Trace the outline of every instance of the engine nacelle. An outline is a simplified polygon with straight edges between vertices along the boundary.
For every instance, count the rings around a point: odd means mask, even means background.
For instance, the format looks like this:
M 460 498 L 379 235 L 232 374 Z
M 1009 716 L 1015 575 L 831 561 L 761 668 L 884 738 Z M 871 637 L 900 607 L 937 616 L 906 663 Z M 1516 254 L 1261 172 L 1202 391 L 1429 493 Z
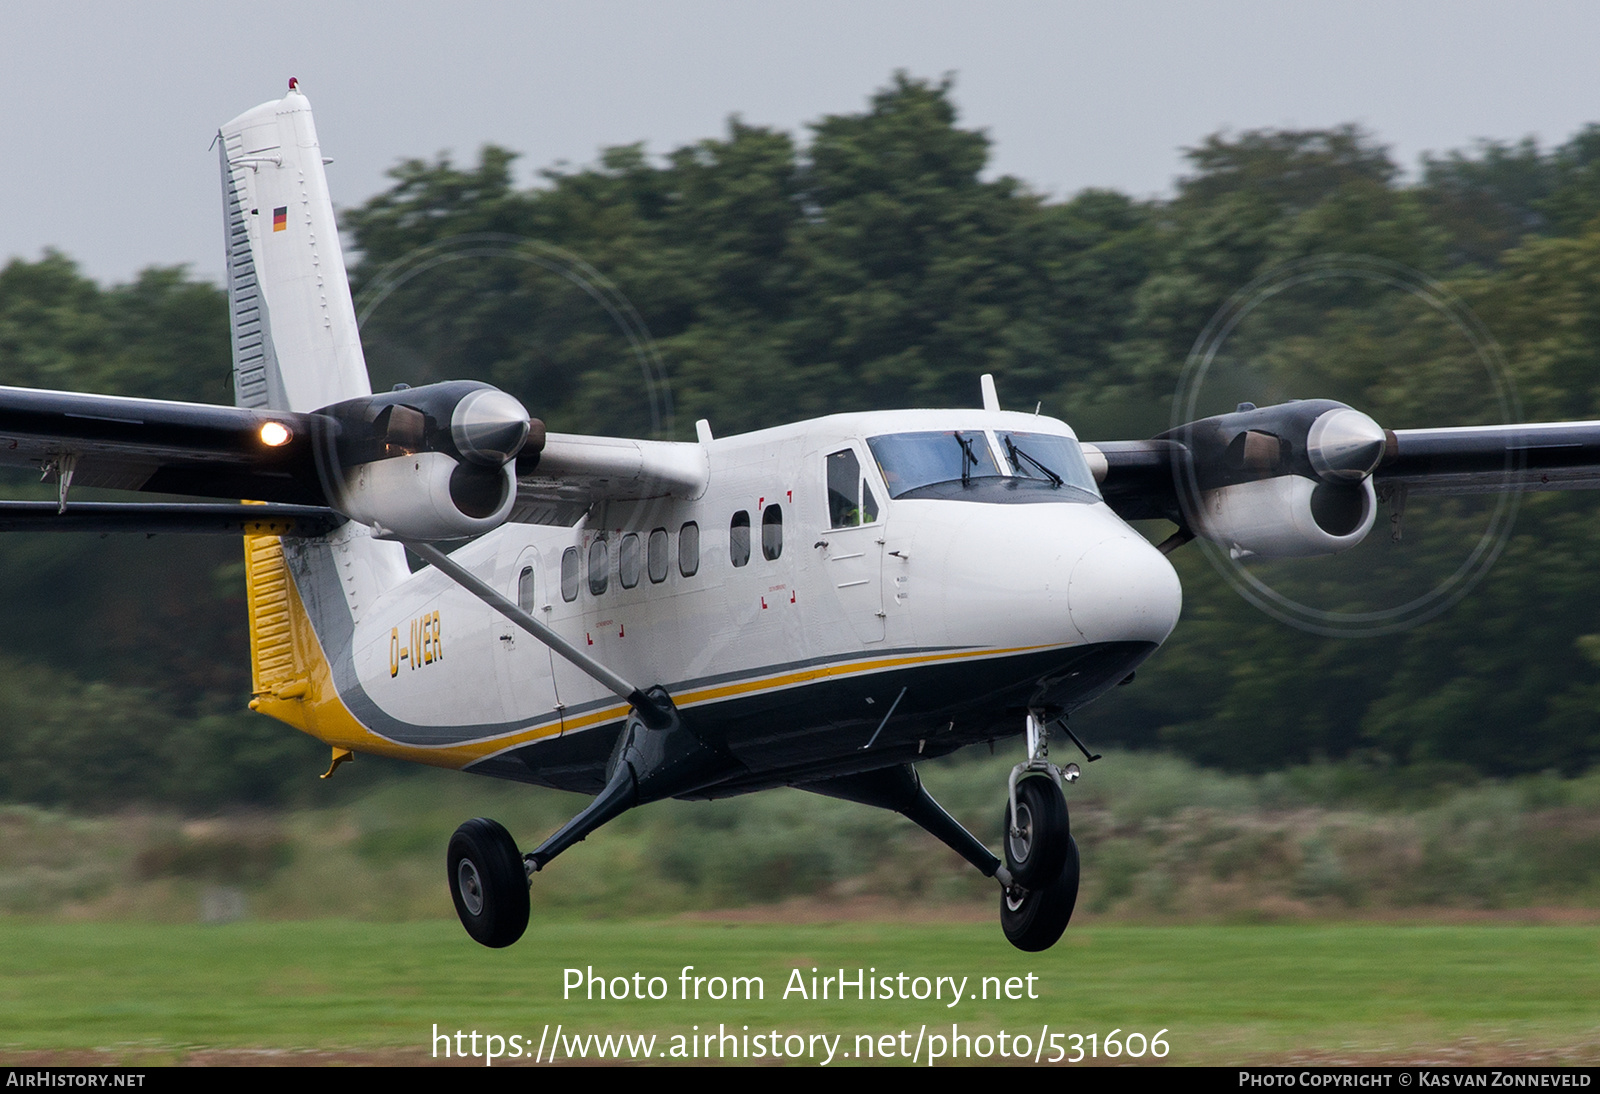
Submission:
M 479 381 L 451 381 L 352 399 L 323 409 L 314 416 L 319 424 L 318 466 L 337 511 L 388 536 L 426 541 L 465 538 L 490 531 L 508 519 L 516 498 L 516 463 L 520 453 L 527 465 L 535 461 L 544 441 L 544 429 L 515 398 Z
M 1375 491 L 1370 478 L 1344 483 L 1321 482 L 1299 475 L 1289 474 L 1202 491 L 1200 510 L 1192 515 L 1193 531 L 1241 555 L 1250 554 L 1268 558 L 1303 557 L 1334 554 L 1357 546 L 1373 527 L 1377 510 Z
M 344 513 L 352 519 L 403 539 L 432 540 L 457 539 L 482 534 L 502 524 L 510 514 L 516 495 L 515 473 L 511 464 L 495 468 L 470 465 L 441 452 L 421 452 L 358 465 L 345 471 Z

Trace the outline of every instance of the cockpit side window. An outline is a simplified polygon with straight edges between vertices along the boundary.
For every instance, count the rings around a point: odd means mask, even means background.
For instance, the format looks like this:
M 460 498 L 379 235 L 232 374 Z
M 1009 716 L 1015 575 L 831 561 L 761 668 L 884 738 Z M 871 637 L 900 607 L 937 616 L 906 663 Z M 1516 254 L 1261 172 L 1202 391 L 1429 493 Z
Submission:
M 879 507 L 871 487 L 865 480 L 858 458 L 853 450 L 845 449 L 827 455 L 826 462 L 830 528 L 854 527 L 877 522 Z

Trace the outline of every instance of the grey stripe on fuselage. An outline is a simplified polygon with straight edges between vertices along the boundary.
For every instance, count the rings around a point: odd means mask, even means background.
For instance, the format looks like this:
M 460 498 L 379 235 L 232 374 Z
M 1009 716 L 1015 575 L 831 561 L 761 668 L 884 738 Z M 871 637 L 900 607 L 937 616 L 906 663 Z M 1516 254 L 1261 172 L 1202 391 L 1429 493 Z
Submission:
M 338 575 L 332 547 L 324 541 L 284 540 L 285 559 L 303 605 L 330 665 L 335 685 L 347 708 L 367 729 L 396 743 L 420 747 L 455 746 L 502 736 L 568 718 L 618 704 L 615 696 L 511 721 L 468 724 L 444 727 L 420 725 L 400 720 L 378 706 L 359 681 L 354 662 L 354 621 Z M 720 673 L 669 684 L 673 693 L 825 665 L 963 650 L 971 647 L 942 646 L 887 649 L 814 657 L 780 665 Z

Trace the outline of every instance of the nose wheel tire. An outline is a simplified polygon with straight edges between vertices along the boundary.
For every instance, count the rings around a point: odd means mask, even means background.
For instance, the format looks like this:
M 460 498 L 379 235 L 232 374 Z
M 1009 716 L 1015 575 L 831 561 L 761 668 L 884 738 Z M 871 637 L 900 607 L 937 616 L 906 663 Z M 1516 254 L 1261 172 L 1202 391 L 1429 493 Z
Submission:
M 1065 930 L 1074 909 L 1079 886 L 1080 866 L 1079 853 L 1075 842 L 1069 835 L 1065 841 L 1065 861 L 1058 875 L 1047 885 L 1029 889 L 1018 886 L 1004 890 L 1001 897 L 1001 924 L 1007 939 L 1014 947 L 1027 952 L 1040 952 L 1053 946 Z
M 517 941 L 526 929 L 530 911 L 527 875 L 516 843 L 504 827 L 491 819 L 477 818 L 460 825 L 450 840 L 447 857 L 447 872 L 452 898 L 461 923 L 475 941 L 492 948 L 503 948 Z
M 1016 786 L 1016 816 L 1008 800 L 1005 813 L 1005 862 L 1016 883 L 1025 888 L 1042 888 L 1057 879 L 1066 861 L 1071 838 L 1068 810 L 1061 790 L 1052 778 L 1036 776 L 1022 779 Z

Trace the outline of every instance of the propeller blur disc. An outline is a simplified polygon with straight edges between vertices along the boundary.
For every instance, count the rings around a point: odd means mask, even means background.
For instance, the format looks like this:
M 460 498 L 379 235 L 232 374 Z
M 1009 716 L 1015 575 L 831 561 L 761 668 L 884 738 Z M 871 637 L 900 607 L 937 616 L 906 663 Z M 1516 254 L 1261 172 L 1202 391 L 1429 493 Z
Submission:
M 1358 483 L 1379 465 L 1386 429 L 1519 422 L 1521 410 L 1498 347 L 1465 303 L 1438 282 L 1400 263 L 1368 256 L 1326 255 L 1293 262 L 1266 272 L 1227 301 L 1200 335 L 1185 364 L 1173 401 L 1173 427 L 1250 402 L 1262 406 L 1309 398 L 1336 399 L 1351 408 L 1325 413 L 1306 436 L 1306 454 L 1318 479 L 1329 484 Z M 1203 538 L 1196 541 L 1212 565 L 1244 599 L 1276 619 L 1309 632 L 1333 636 L 1370 636 L 1406 630 L 1446 611 L 1483 579 L 1509 538 L 1518 496 L 1508 491 L 1470 497 L 1413 497 L 1380 488 L 1377 524 L 1360 545 L 1340 555 L 1308 559 L 1249 558 Z M 1200 488 L 1191 471 L 1176 483 L 1187 512 L 1200 505 Z

